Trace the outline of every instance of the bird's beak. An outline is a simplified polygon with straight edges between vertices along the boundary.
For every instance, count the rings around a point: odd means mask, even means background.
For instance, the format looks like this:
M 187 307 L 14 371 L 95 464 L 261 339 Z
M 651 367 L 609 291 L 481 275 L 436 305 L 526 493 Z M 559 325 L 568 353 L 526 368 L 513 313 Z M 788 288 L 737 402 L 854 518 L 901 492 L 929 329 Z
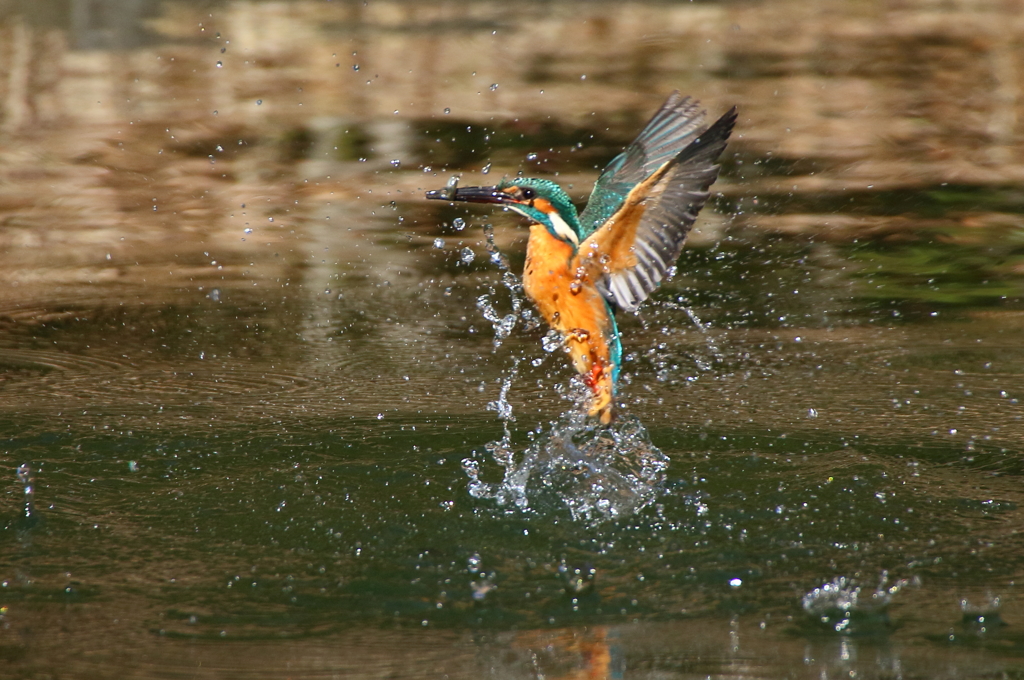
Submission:
M 484 186 L 480 187 L 448 187 L 444 189 L 430 191 L 426 192 L 426 199 L 496 204 L 515 203 L 514 199 L 496 186 Z

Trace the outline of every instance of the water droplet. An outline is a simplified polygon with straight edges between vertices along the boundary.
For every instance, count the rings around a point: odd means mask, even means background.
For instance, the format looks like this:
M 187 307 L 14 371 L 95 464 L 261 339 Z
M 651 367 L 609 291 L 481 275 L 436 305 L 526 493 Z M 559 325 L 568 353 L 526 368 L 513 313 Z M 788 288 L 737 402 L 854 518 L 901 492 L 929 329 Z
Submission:
M 526 159 L 528 161 L 533 161 L 537 159 L 538 158 L 538 154 L 534 153 L 531 153 L 527 154 Z
M 223 66 L 223 62 L 218 60 L 216 63 L 216 67 L 218 68 L 222 68 Z
M 446 107 L 443 111 L 444 114 L 450 114 L 451 110 L 449 110 L 451 109 Z
M 352 70 L 357 72 L 361 69 L 360 68 L 359 64 L 353 64 L 352 68 L 354 69 Z
M 495 91 L 497 90 L 499 86 L 497 83 L 494 83 L 490 85 L 490 89 L 491 91 Z
M 471 587 L 473 590 L 472 596 L 474 600 L 480 601 L 484 600 L 489 592 L 497 587 L 496 585 L 491 582 L 488 577 L 480 582 L 471 582 Z
M 440 250 L 443 250 L 445 246 L 445 240 L 439 237 L 434 239 L 433 243 L 433 247 Z
M 256 106 L 262 105 L 263 102 L 262 99 L 260 99 L 256 100 Z
M 471 248 L 467 247 L 463 247 L 460 252 L 460 261 L 464 264 L 469 264 L 473 262 L 475 258 L 475 254 Z
M 729 581 L 729 585 L 734 588 L 739 588 L 742 584 L 742 579 L 738 578 L 734 578 Z
M 808 409 L 808 418 L 816 418 L 818 417 L 818 413 L 816 409 L 812 408 Z
M 394 167 L 399 167 L 401 163 L 400 159 L 394 159 L 390 161 L 390 164 Z
M 481 173 L 486 175 L 490 172 L 492 165 L 489 161 L 481 170 Z
M 457 231 L 461 231 L 465 228 L 466 224 L 463 218 L 459 217 L 454 219 L 452 224 L 453 228 Z
M 478 553 L 475 553 L 469 557 L 467 563 L 467 568 L 470 573 L 479 573 L 482 560 Z
M 379 420 L 383 420 L 384 418 L 384 417 L 383 413 L 378 413 L 377 418 Z
M 245 230 L 244 228 L 244 233 L 249 234 L 250 234 L 254 231 L 253 230 L 252 228 L 246 228 Z

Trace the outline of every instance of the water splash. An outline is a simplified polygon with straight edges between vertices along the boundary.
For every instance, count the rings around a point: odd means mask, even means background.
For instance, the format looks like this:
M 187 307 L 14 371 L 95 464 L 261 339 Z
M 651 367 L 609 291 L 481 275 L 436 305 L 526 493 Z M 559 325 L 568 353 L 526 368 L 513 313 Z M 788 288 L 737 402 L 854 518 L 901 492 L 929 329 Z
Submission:
M 589 418 L 583 408 L 574 408 L 553 423 L 549 432 L 537 435 L 533 444 L 521 452 L 516 451 L 507 437 L 486 446 L 493 459 L 504 468 L 503 479 L 498 484 L 481 481 L 479 460 L 470 457 L 462 462 L 470 481 L 469 493 L 476 498 L 494 500 L 500 506 L 527 512 L 558 505 L 567 507 L 574 520 L 594 524 L 636 513 L 653 502 L 661 489 L 669 459 L 651 443 L 646 429 L 636 417 L 625 415 L 610 426 L 601 425 Z
M 818 623 L 839 634 L 861 634 L 882 631 L 891 626 L 887 610 L 895 595 L 908 586 L 920 586 L 920 578 L 900 579 L 889 585 L 888 573 L 883 571 L 879 583 L 873 591 L 869 591 L 854 579 L 841 576 L 805 594 L 802 599 L 802 605 L 805 612 Z
M 19 483 L 23 488 L 23 507 L 16 524 L 18 530 L 26 534 L 23 538 L 27 538 L 27 532 L 38 523 L 39 519 L 35 510 L 34 501 L 35 482 L 32 466 L 27 463 L 23 463 L 16 470 L 16 475 Z
M 716 340 L 710 332 L 711 326 L 711 322 L 703 323 L 691 306 L 684 306 L 683 309 L 690 319 L 698 328 L 701 332 L 704 338 L 709 351 L 711 352 L 716 361 L 721 362 L 724 360 L 724 356 L 717 344 Z M 706 371 L 710 370 L 710 366 L 703 366 L 702 364 L 701 369 Z
M 711 330 L 712 326 L 710 322 L 703 322 L 694 309 L 685 303 L 684 298 L 680 297 L 676 301 L 666 300 L 659 303 L 662 308 L 684 312 L 701 333 L 706 346 L 712 357 L 711 361 L 701 355 L 694 355 L 693 360 L 700 372 L 706 373 L 712 370 L 714 363 L 721 364 L 725 362 L 725 356 L 718 345 L 717 341 Z M 669 378 L 668 361 L 660 357 L 656 357 L 652 360 L 658 372 L 658 379 L 664 382 Z M 643 318 L 644 327 L 648 328 L 648 322 Z M 656 349 L 665 349 L 662 345 Z M 695 377 L 690 379 L 692 381 L 698 379 Z
M 535 324 L 532 313 L 524 304 L 525 297 L 521 281 L 511 270 L 509 262 L 497 247 L 494 240 L 493 225 L 488 222 L 483 228 L 486 237 L 485 248 L 489 254 L 491 262 L 497 265 L 503 273 L 501 280 L 504 287 L 508 290 L 511 304 L 511 313 L 503 315 L 498 312 L 494 305 L 493 300 L 497 293 L 493 287 L 485 294 L 478 297 L 476 305 L 486 319 L 491 323 L 495 333 L 494 340 L 494 350 L 498 349 L 504 340 L 508 338 L 520 320 L 529 328 Z M 519 366 L 517 361 L 513 371 Z
M 31 518 L 33 514 L 33 503 L 34 493 L 31 466 L 27 463 L 19 466 L 16 472 L 19 483 L 23 486 L 24 494 L 24 503 L 23 516 L 26 518 Z

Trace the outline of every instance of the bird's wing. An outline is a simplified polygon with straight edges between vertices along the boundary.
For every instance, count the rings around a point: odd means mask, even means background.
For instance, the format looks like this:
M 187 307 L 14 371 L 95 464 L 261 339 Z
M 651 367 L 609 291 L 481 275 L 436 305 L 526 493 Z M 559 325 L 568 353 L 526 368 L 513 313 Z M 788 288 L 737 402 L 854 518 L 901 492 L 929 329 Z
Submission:
M 737 117 L 734 107 L 682 151 L 629 193 L 616 213 L 580 245 L 573 266 L 578 276 L 585 275 L 595 283 L 604 297 L 621 309 L 632 312 L 659 285 L 665 274 L 678 258 L 688 231 L 709 196 L 708 189 L 718 176 L 717 159 L 724 149 Z
M 586 207 L 580 216 L 581 238 L 586 238 L 608 220 L 619 208 L 631 190 L 678 153 L 692 138 L 694 134 L 703 124 L 706 113 L 700 106 L 698 102 L 675 91 L 654 115 L 635 140 L 606 166 L 596 183 Z

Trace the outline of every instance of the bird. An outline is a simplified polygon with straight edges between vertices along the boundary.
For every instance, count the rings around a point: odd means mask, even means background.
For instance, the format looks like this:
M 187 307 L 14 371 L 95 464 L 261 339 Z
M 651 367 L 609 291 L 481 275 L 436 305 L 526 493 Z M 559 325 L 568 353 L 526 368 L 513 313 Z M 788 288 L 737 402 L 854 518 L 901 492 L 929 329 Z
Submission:
M 719 160 L 738 118 L 735 105 L 709 126 L 705 126 L 706 112 L 697 101 L 675 90 L 642 129 L 638 136 L 602 170 L 584 210 L 578 213 L 568 194 L 552 179 L 508 176 L 497 185 L 459 187 L 456 177 L 443 189 L 426 191 L 426 199 L 499 205 L 529 219 L 530 225 L 522 284 L 525 292 L 549 326 L 559 334 L 570 355 L 573 366 L 589 389 L 588 415 L 606 426 L 614 422 L 616 387 L 622 363 L 622 349 L 615 311 L 634 312 L 664 280 L 680 255 L 687 234 L 710 195 L 709 190 L 720 174 Z

